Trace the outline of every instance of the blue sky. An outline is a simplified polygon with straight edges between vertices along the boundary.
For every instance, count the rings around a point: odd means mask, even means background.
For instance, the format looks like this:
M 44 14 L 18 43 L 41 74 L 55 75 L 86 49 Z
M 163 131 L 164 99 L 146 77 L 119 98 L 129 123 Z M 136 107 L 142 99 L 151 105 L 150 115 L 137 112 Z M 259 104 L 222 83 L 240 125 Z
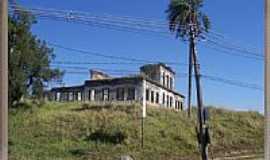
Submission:
M 129 57 L 159 61 L 178 61 L 183 63 L 187 63 L 187 53 L 188 49 L 186 44 L 174 38 L 174 36 L 166 37 L 153 36 L 148 34 L 138 34 L 91 27 L 75 24 L 38 19 L 38 24 L 33 26 L 33 32 L 41 39 L 70 47 L 100 52 L 112 55 Z M 222 33 L 232 41 L 240 44 L 244 47 L 253 46 L 259 53 L 263 54 L 263 0 L 229 0 L 223 1 L 205 0 L 205 4 L 203 9 L 211 19 L 213 31 Z M 60 1 L 50 0 L 42 1 L 18 0 L 18 3 L 26 7 L 51 8 L 70 10 L 77 10 L 89 12 L 98 15 L 108 14 L 116 16 L 144 17 L 159 20 L 166 20 L 166 16 L 165 11 L 170 0 L 138 0 L 134 1 L 122 0 L 93 0 L 89 1 L 77 0 Z M 198 45 L 198 50 L 202 71 L 203 73 L 240 81 L 263 85 L 263 61 L 257 61 L 250 59 L 222 54 L 215 50 L 210 49 L 202 45 Z M 208 105 L 216 105 L 232 109 L 243 110 L 254 110 L 263 111 L 263 92 L 229 85 L 222 83 L 205 80 L 203 78 L 203 95 L 204 103 Z M 64 61 L 87 62 L 109 62 L 113 60 L 94 57 L 81 55 L 77 53 L 55 48 L 56 60 Z M 86 74 L 82 75 L 66 74 L 64 78 L 65 85 L 72 85 L 81 84 L 90 77 Z M 85 65 L 85 67 L 92 68 L 125 69 L 134 70 L 138 70 L 139 66 L 133 65 Z M 177 78 L 176 84 L 177 90 L 186 95 L 187 78 Z M 172 67 L 177 72 L 186 72 L 187 68 L 183 66 Z M 195 97 L 195 92 L 193 92 L 193 103 L 196 104 Z

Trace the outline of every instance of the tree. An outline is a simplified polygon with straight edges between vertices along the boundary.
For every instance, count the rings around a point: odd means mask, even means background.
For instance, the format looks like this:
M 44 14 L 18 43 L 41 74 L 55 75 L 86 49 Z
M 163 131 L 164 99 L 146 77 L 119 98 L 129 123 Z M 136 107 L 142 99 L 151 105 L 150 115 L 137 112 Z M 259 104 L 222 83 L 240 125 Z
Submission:
M 56 57 L 53 53 L 53 49 L 48 47 L 45 41 L 42 41 L 32 34 L 31 30 L 31 26 L 36 23 L 35 19 L 30 13 L 23 11 L 16 11 L 15 13 L 9 14 L 8 29 L 8 34 L 9 38 L 8 42 L 9 62 L 8 61 L 9 69 L 9 105 L 11 106 L 17 102 L 23 97 L 31 96 L 35 98 L 41 98 L 43 95 L 43 86 L 47 83 L 52 80 L 61 79 L 64 73 L 57 69 L 50 69 L 50 62 Z
M 194 65 L 194 67 L 197 93 L 198 113 L 199 127 L 200 135 L 199 139 L 201 147 L 202 158 L 203 160 L 207 159 L 207 152 L 206 154 L 207 144 L 203 143 L 204 136 L 203 134 L 204 132 L 203 125 L 205 122 L 203 115 L 203 106 L 201 89 L 200 80 L 200 70 L 196 50 L 196 40 L 203 38 L 203 33 L 208 32 L 210 28 L 210 21 L 207 15 L 202 12 L 201 9 L 203 6 L 203 0 L 172 0 L 166 12 L 168 14 L 169 26 L 170 31 L 176 34 L 176 38 L 180 38 L 180 39 L 189 41 L 189 69 L 188 74 L 189 72 L 188 96 L 188 114 L 190 118 L 191 106 L 191 98 L 192 70 Z

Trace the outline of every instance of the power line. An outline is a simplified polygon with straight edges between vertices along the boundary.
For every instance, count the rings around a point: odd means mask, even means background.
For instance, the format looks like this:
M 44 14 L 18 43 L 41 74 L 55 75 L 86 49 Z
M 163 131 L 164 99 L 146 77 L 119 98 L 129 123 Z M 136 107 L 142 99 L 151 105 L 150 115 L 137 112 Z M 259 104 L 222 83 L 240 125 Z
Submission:
M 132 70 L 120 69 L 112 69 L 96 68 L 91 68 L 94 70 L 98 70 L 111 72 L 115 72 L 130 73 L 138 73 L 139 71 Z M 70 66 L 64 66 L 52 65 L 53 67 L 57 67 L 70 69 L 79 70 L 88 70 L 90 69 L 86 67 Z
M 262 86 L 258 85 L 259 84 L 250 83 L 234 80 L 216 76 L 204 74 L 203 74 L 200 76 L 204 79 L 230 85 L 234 86 L 256 90 L 263 90 Z M 118 76 L 121 72 L 121 75 L 130 74 L 139 74 L 139 71 L 134 70 L 116 69 L 99 68 L 95 68 L 95 69 L 103 71 L 114 74 L 118 74 Z M 68 71 L 64 73 L 70 73 L 70 74 L 74 73 L 81 74 L 89 74 L 89 72 L 82 72 L 81 70 L 87 70 L 90 68 L 72 66 L 68 67 L 64 67 L 66 66 L 60 68 L 74 69 L 75 71 L 66 70 Z M 181 72 L 176 72 L 176 78 L 180 78 L 188 76 L 187 75 L 187 73 Z M 79 69 L 80 71 L 78 72 Z
M 142 65 L 146 63 L 140 62 L 142 63 L 138 62 L 133 62 L 135 63 L 129 62 L 81 62 L 65 61 L 54 61 L 50 64 L 56 64 L 71 65 L 86 65 L 84 64 L 89 65 Z
M 210 43 L 200 43 L 201 45 L 218 52 L 214 52 L 217 53 L 224 54 L 234 56 L 246 58 L 258 61 L 262 61 L 264 59 L 261 57 L 255 56 L 247 54 L 237 53 L 239 52 L 234 52 L 231 50 L 226 49 L 228 48 L 220 48 Z
M 227 45 L 223 43 L 217 42 L 219 41 L 215 41 L 213 40 L 208 38 L 207 40 L 206 38 L 206 42 L 208 42 L 217 46 L 230 50 L 234 50 L 234 51 L 243 53 L 247 55 L 253 56 L 259 58 L 263 59 L 261 58 L 265 57 L 263 55 L 256 52 L 248 51 L 250 50 L 240 48 L 238 47 L 239 48 L 236 47 Z
M 91 14 L 83 12 L 73 11 L 67 11 L 51 9 L 52 10 L 44 9 L 29 9 L 27 10 L 31 12 L 35 14 L 40 17 L 44 17 L 50 18 L 54 17 L 54 19 L 57 18 L 64 19 L 69 22 L 74 21 L 72 22 L 102 27 L 119 30 L 119 26 L 121 28 L 120 30 L 126 29 L 129 31 L 141 31 L 157 33 L 166 35 L 170 32 L 167 31 L 162 31 L 169 26 L 165 23 L 156 23 L 158 22 L 149 20 L 147 21 L 138 19 L 138 18 L 135 19 L 112 16 L 98 16 Z M 204 35 L 207 41 L 219 47 L 222 47 L 226 49 L 232 50 L 243 53 L 248 54 L 255 56 L 262 57 L 262 55 L 252 51 L 249 49 L 238 46 L 230 42 L 226 42 L 226 45 L 218 42 L 221 40 L 224 42 L 225 38 L 222 34 L 210 31 L 207 36 Z M 26 10 L 26 9 L 16 9 L 19 10 Z M 172 25 L 177 25 L 176 23 Z M 15 8 L 10 8 L 13 9 Z M 247 56 L 242 56 L 245 57 Z
M 87 19 L 95 18 L 101 21 L 106 20 L 104 21 L 116 22 L 127 23 L 127 24 L 131 23 L 132 25 L 137 24 L 141 26 L 154 26 L 157 28 L 167 28 L 169 24 L 168 22 L 160 20 L 140 17 L 141 18 L 136 17 L 118 16 L 106 14 L 101 15 L 103 16 L 93 14 L 88 12 L 77 11 L 71 10 L 64 10 L 52 9 L 32 8 L 22 8 L 19 6 L 14 5 L 10 5 L 10 11 L 14 11 L 31 12 L 35 14 L 52 15 L 64 16 L 67 18 L 72 19 L 76 18 Z M 170 25 L 179 25 L 177 24 L 179 23 L 174 23 Z M 186 27 L 186 25 L 182 25 L 180 26 Z
M 148 60 L 133 58 L 125 57 L 121 56 L 117 56 L 107 55 L 99 52 L 95 52 L 86 50 L 71 48 L 72 47 L 67 47 L 57 44 L 49 42 L 47 42 L 49 45 L 54 47 L 59 48 L 70 51 L 72 51 L 83 54 L 95 56 L 106 58 L 118 60 L 130 61 L 133 62 L 150 63 L 162 63 L 178 65 L 188 65 L 184 63 L 172 62 L 164 61 L 164 62 Z
M 250 51 L 246 49 L 242 49 L 238 47 L 239 48 L 234 47 L 230 47 L 230 46 L 219 43 L 218 42 L 213 40 L 209 38 L 208 37 L 206 42 L 208 42 L 222 48 L 225 49 L 230 50 L 226 52 L 233 52 L 231 51 L 239 52 L 241 53 L 231 53 L 231 55 L 234 55 L 239 56 L 243 55 L 242 57 L 248 58 L 252 58 L 258 60 L 262 60 L 263 58 L 263 56 L 254 52 Z M 110 27 L 110 29 L 119 30 L 119 29 L 111 27 L 113 26 L 103 26 L 101 27 L 106 27 L 106 28 Z M 164 33 L 165 35 L 165 32 L 159 32 L 163 34 Z M 154 30 L 148 30 L 152 32 Z M 130 30 L 125 30 L 128 31 L 130 32 Z M 147 30 L 142 30 L 145 31 L 149 31 Z M 140 28 L 136 28 L 136 30 L 138 29 Z M 250 56 L 245 56 L 248 55 Z M 253 56 L 255 57 L 250 57 Z M 93 23 L 92 25 L 94 25 Z M 97 26 L 99 26 L 98 24 Z M 130 29 L 129 27 L 128 29 Z M 134 32 L 133 30 L 132 32 Z M 137 31 L 136 33 L 138 33 Z
M 114 27 L 121 27 L 133 30 L 134 29 L 140 31 L 148 31 L 158 33 L 168 33 L 162 31 L 162 32 L 158 30 L 152 30 L 156 28 L 153 27 L 155 27 L 160 29 L 161 27 L 155 23 L 149 24 L 143 24 L 138 22 L 143 22 L 141 21 L 132 21 L 132 22 L 127 19 L 120 21 L 118 17 L 118 21 L 113 20 L 115 21 L 108 20 L 108 17 L 101 17 L 99 16 L 89 17 L 77 15 L 78 13 L 75 14 L 74 11 L 70 12 L 64 11 L 57 11 L 57 13 L 52 14 L 51 12 L 47 12 L 48 10 L 40 10 L 34 9 L 32 10 L 28 10 L 38 16 L 43 16 L 48 18 L 52 18 L 52 17 L 66 20 L 71 21 L 78 23 L 78 22 L 86 24 L 105 25 L 114 25 Z M 87 54 L 103 57 L 113 59 L 124 60 L 141 62 L 152 63 L 158 63 L 155 61 L 150 61 L 132 58 L 123 57 L 115 56 L 110 56 L 102 54 L 96 52 L 92 52 L 81 50 L 66 47 L 59 45 L 53 44 L 49 44 L 62 49 L 70 50 L 82 53 Z M 230 45 L 226 44 L 222 44 L 208 37 L 206 40 L 213 45 L 229 50 L 233 50 L 239 52 L 244 53 L 251 56 L 258 57 L 262 58 L 263 56 L 258 54 L 231 44 Z M 258 89 L 259 87 L 252 85 L 246 85 L 246 86 L 240 83 L 236 83 L 235 81 L 228 80 L 217 77 L 209 76 L 204 76 L 204 78 L 209 78 L 207 79 L 213 80 L 220 81 L 236 85 L 244 87 L 250 87 L 248 88 Z M 214 34 L 214 39 L 218 39 L 219 36 L 219 38 L 223 36 L 221 36 L 217 34 Z M 131 28 L 133 27 L 130 25 L 135 25 L 136 27 Z M 40 12 L 34 13 L 35 10 Z M 114 17 L 110 17 L 111 20 Z M 46 15 L 44 12 L 46 11 Z M 25 11 L 24 8 L 23 11 Z
M 259 85 L 251 83 L 249 83 L 233 80 L 223 78 L 215 76 L 206 75 L 202 75 L 202 78 L 207 79 L 213 81 L 215 81 L 221 83 L 237 86 L 239 87 L 252 89 L 257 90 L 263 91 L 263 87 Z
M 227 37 L 229 36 L 226 36 L 222 33 L 214 31 L 209 31 L 211 34 L 210 33 L 210 37 L 216 39 L 217 41 L 217 39 L 230 44 L 234 46 L 239 48 L 243 48 L 242 45 L 239 41 L 233 40 L 234 39 Z M 255 50 L 259 50 L 257 48 L 253 46 L 252 48 L 244 48 L 246 50 L 253 50 L 253 52 L 257 53 L 257 54 L 259 53 Z M 208 34 L 205 36 L 208 37 L 209 35 L 209 34 L 204 32 L 204 34 Z
M 89 75 L 89 72 L 81 71 L 65 71 L 65 74 L 74 75 Z M 124 76 L 118 73 L 110 73 L 110 76 L 117 77 L 122 77 Z M 128 76 L 133 76 L 131 75 L 125 75 Z

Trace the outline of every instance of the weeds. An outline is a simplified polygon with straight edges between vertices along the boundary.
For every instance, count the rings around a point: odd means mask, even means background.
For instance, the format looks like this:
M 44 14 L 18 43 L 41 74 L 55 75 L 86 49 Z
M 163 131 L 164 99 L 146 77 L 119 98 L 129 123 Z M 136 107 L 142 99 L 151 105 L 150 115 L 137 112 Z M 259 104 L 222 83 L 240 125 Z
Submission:
M 198 146 L 194 127 L 196 126 L 196 109 L 191 110 L 193 114 L 191 119 L 188 119 L 185 112 L 178 112 L 152 107 L 147 107 L 147 115 L 144 126 L 144 150 L 141 149 L 141 106 L 137 104 L 130 104 L 130 105 L 115 103 L 101 105 L 88 103 L 45 103 L 39 106 L 30 102 L 23 107 L 10 111 L 9 122 L 9 149 L 10 155 L 9 159 L 14 160 L 58 159 L 69 160 L 105 159 L 111 160 L 119 158 L 120 155 L 130 155 L 137 159 L 163 160 L 165 156 L 169 160 L 195 159 L 198 155 Z M 255 153 L 263 149 L 263 116 L 256 112 L 236 112 L 210 107 L 209 110 L 211 117 L 209 123 L 210 123 L 212 142 L 211 149 L 217 155 L 226 152 L 246 150 L 250 150 Z

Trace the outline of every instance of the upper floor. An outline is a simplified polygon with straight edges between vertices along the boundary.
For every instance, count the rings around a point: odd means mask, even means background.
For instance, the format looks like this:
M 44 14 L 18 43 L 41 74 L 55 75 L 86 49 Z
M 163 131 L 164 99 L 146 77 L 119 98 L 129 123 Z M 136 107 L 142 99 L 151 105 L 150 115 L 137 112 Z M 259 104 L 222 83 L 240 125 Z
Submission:
M 157 63 L 159 64 L 148 64 L 141 67 L 140 66 L 140 70 L 141 74 L 142 74 L 155 81 L 161 84 L 164 87 L 173 90 L 175 89 L 175 72 L 168 66 L 162 63 Z

